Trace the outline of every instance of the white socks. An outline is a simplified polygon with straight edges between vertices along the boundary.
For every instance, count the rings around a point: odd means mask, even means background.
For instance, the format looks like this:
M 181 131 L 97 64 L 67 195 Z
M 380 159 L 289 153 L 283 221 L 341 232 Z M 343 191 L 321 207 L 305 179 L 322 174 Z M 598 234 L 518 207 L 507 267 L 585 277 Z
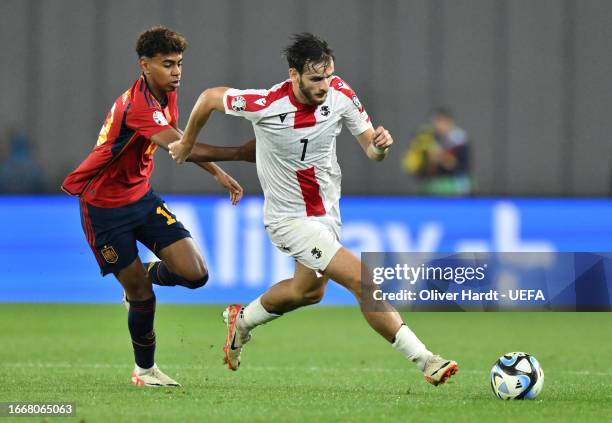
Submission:
M 404 323 L 400 328 L 395 336 L 395 341 L 392 345 L 395 349 L 407 358 L 415 363 L 418 368 L 423 372 L 427 359 L 433 355 L 409 328 Z
M 155 364 L 150 368 L 147 369 L 139 367 L 136 363 L 135 366 L 135 370 L 137 375 L 140 376 L 144 374 L 148 373 L 157 365 Z
M 240 319 L 240 324 L 241 328 L 247 331 L 250 331 L 257 326 L 263 324 L 280 317 L 280 315 L 270 313 L 262 306 L 261 301 L 261 296 L 254 300 L 245 307 L 242 312 L 242 319 Z

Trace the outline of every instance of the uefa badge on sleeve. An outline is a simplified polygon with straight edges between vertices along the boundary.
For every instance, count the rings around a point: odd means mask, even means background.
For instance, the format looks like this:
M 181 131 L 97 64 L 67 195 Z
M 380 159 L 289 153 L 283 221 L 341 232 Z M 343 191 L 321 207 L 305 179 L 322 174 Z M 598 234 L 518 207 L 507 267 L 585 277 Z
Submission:
M 232 98 L 231 105 L 232 109 L 237 112 L 244 111 L 246 107 L 246 101 L 244 97 L 240 96 L 237 96 Z
M 168 124 L 167 120 L 163 113 L 159 111 L 155 111 L 154 113 L 153 111 L 153 119 L 155 123 L 161 126 L 167 126 Z

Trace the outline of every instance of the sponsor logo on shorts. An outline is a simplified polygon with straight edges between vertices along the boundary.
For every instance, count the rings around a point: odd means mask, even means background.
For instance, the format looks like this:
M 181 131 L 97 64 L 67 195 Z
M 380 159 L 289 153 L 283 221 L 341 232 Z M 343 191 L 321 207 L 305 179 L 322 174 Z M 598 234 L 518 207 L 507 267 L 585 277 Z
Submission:
M 113 264 L 117 262 L 119 257 L 118 256 L 118 255 L 112 246 L 104 246 L 101 251 L 101 253 L 104 258 L 109 264 Z
M 232 99 L 231 104 L 232 109 L 237 112 L 242 111 L 244 111 L 246 107 L 246 101 L 244 97 L 241 96 L 237 96 Z
M 316 258 L 316 259 L 320 259 L 322 256 L 322 252 L 318 247 L 314 247 L 311 251 L 312 256 Z

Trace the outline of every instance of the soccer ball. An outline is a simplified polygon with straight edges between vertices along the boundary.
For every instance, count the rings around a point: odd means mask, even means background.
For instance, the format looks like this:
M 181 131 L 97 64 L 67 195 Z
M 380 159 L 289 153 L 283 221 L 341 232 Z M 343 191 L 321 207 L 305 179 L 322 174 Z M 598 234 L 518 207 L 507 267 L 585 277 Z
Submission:
M 510 352 L 499 358 L 491 370 L 491 387 L 495 395 L 499 398 L 504 400 L 517 399 L 533 399 L 542 391 L 544 380 L 544 373 L 539 363 L 535 357 L 523 352 Z

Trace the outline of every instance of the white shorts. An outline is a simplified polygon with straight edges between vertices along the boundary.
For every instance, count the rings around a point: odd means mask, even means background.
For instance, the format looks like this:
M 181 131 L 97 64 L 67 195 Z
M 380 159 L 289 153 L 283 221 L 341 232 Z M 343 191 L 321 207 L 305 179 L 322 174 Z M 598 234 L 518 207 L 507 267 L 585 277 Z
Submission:
M 265 226 L 272 242 L 280 251 L 294 258 L 303 265 L 316 271 L 324 271 L 337 251 L 342 247 L 339 241 L 340 220 L 328 215 L 319 217 L 307 217 L 287 219 L 275 224 Z

